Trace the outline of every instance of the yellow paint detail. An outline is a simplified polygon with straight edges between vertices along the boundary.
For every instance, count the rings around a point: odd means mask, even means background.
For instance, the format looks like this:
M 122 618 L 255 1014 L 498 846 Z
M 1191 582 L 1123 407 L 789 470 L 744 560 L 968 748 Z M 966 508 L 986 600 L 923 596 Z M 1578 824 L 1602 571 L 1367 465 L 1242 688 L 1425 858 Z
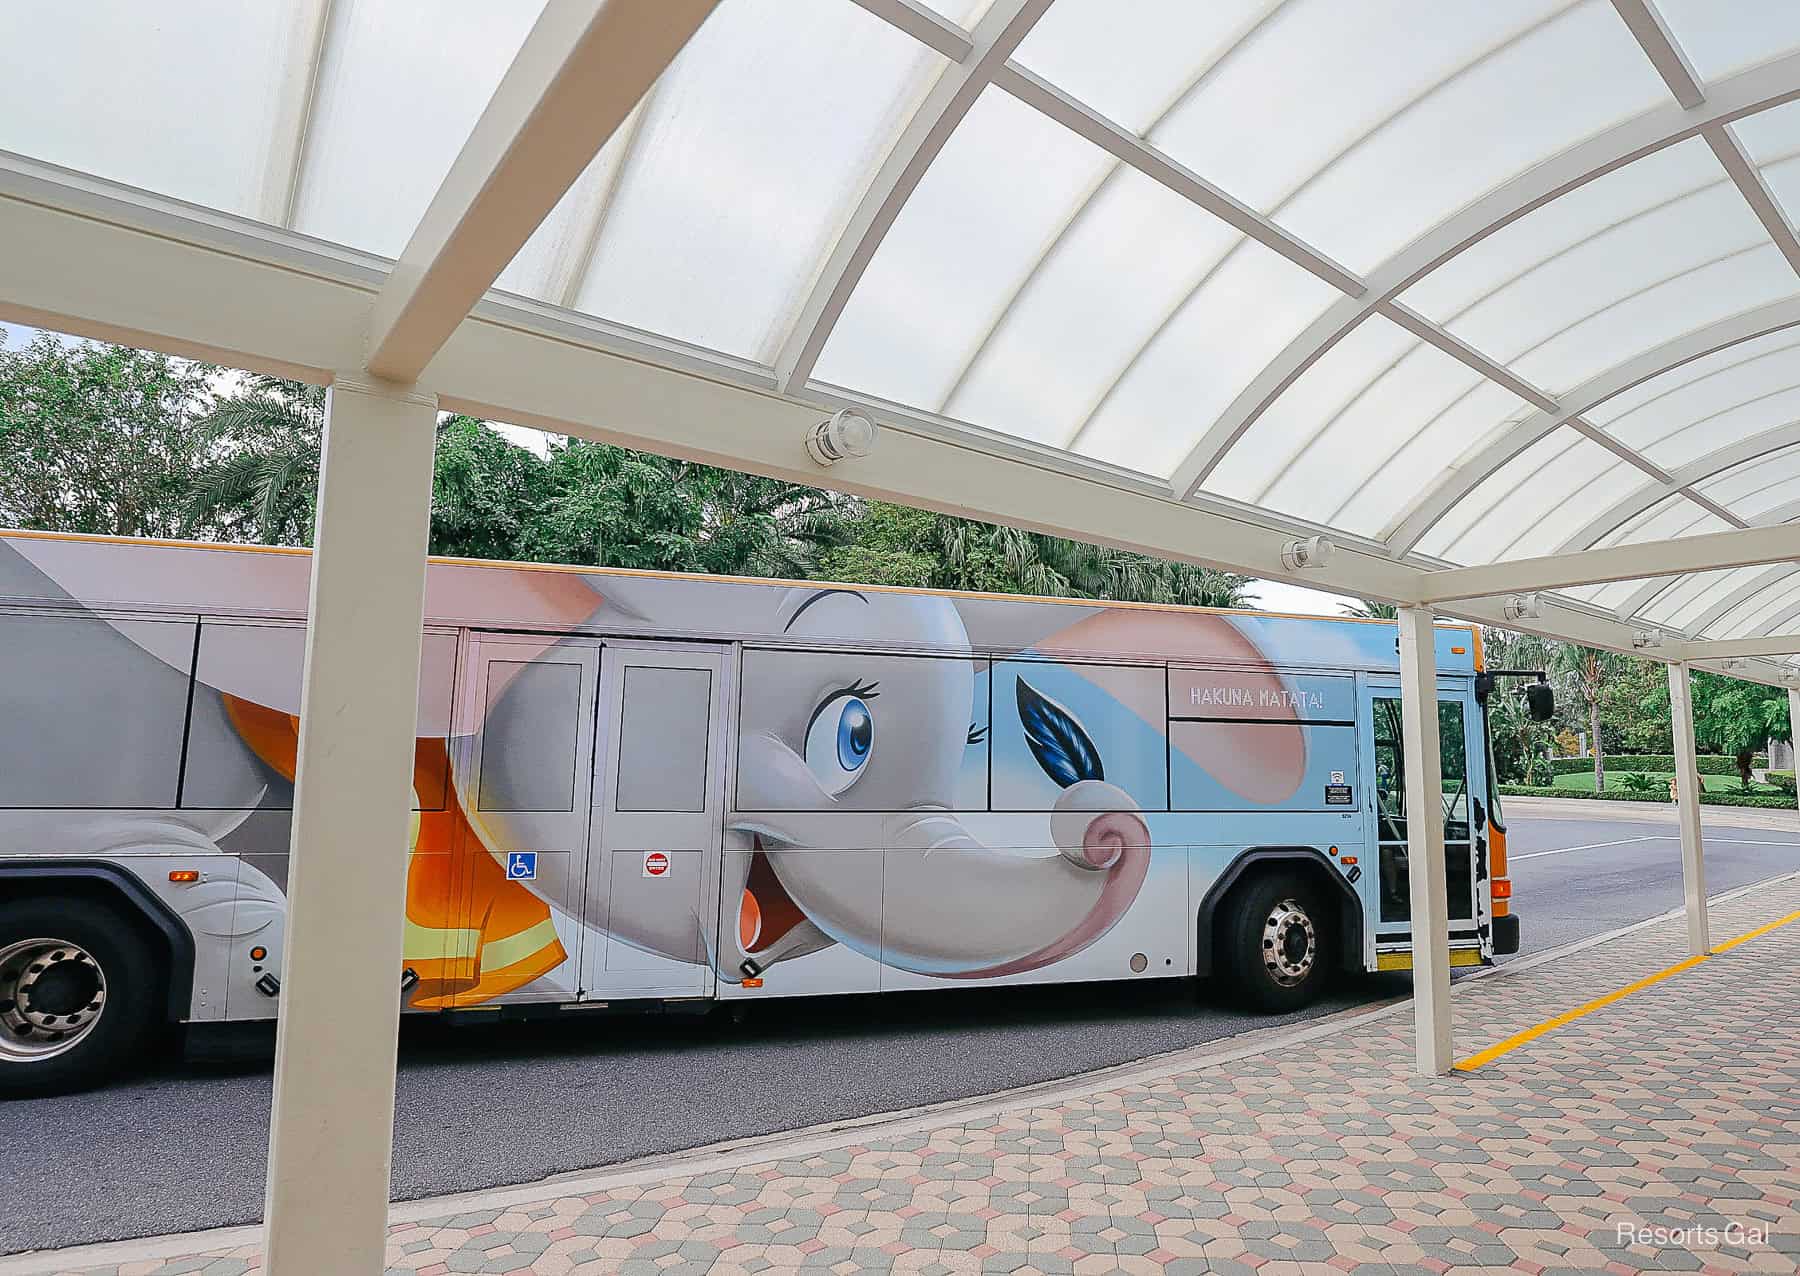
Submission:
M 540 950 L 556 943 L 558 939 L 552 918 L 545 919 L 525 930 L 512 935 L 486 942 L 480 949 L 484 972 L 502 970 L 523 960 Z
M 474 929 L 446 928 L 430 928 L 419 925 L 407 917 L 404 927 L 403 952 L 406 960 L 426 960 L 433 959 L 466 960 L 473 957 L 481 942 L 481 931 Z
M 1377 971 L 1410 971 L 1413 967 L 1412 953 L 1403 951 L 1379 953 L 1377 957 Z M 1476 966 L 1482 964 L 1482 958 L 1478 949 L 1466 948 L 1450 949 L 1450 966 L 1457 967 Z
M 1455 1070 L 1467 1072 L 1475 1071 L 1507 1053 L 1575 1020 L 1696 966 L 1710 958 L 1800 919 L 1800 911 L 1796 911 L 1763 926 L 1717 945 L 1706 954 L 1690 957 L 1642 979 L 1580 1005 L 1513 1035 L 1494 1045 L 1456 1063 Z

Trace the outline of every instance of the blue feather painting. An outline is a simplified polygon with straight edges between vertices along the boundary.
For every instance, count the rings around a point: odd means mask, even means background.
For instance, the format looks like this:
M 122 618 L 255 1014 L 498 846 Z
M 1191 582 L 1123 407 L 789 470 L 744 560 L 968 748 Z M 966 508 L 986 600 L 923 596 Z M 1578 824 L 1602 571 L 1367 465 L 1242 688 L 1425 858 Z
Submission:
M 1067 709 L 1040 693 L 1021 678 L 1016 683 L 1017 708 L 1026 739 L 1034 759 L 1049 778 L 1064 788 L 1084 780 L 1105 780 L 1104 769 L 1098 750 L 1082 725 Z

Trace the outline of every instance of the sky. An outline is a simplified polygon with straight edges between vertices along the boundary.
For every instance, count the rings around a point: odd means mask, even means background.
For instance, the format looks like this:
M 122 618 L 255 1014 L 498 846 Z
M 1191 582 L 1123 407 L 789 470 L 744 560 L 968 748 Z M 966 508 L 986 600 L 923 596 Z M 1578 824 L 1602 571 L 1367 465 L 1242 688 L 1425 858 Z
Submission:
M 1343 614 L 1344 607 L 1354 604 L 1356 600 L 1340 595 L 1273 581 L 1256 581 L 1249 591 L 1249 604 L 1257 609 L 1298 614 L 1335 616 Z M 543 431 L 499 423 L 492 423 L 497 430 L 512 441 L 542 455 L 548 438 Z M 20 348 L 35 334 L 33 329 L 0 323 L 0 348 Z

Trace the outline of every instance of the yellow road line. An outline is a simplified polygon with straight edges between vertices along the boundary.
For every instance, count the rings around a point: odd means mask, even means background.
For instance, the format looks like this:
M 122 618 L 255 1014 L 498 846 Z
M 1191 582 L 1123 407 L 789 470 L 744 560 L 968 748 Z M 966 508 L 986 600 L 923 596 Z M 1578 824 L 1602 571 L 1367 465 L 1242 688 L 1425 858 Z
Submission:
M 1633 983 L 1597 998 L 1515 1034 L 1488 1048 L 1457 1062 L 1454 1066 L 1456 1071 L 1473 1072 L 1514 1049 L 1588 1014 L 1691 968 L 1710 958 L 1800 919 L 1800 911 L 1796 911 L 1763 926 L 1717 945 L 1705 954 L 1690 957 Z

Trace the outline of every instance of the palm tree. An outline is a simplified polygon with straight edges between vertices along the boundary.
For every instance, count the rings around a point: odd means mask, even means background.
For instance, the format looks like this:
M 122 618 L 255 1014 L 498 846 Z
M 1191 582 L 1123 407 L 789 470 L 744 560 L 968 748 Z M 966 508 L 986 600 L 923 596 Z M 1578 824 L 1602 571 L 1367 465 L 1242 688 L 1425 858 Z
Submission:
M 194 475 L 189 489 L 187 529 L 214 523 L 233 538 L 247 538 L 268 543 L 311 544 L 325 409 L 325 389 L 264 374 L 250 374 L 240 391 L 218 400 L 197 423 L 207 461 Z
M 1348 617 L 1367 619 L 1395 620 L 1399 617 L 1397 604 L 1367 600 L 1362 600 L 1355 604 L 1346 605 L 1343 609 L 1343 614 Z
M 1552 649 L 1551 668 L 1561 673 L 1588 711 L 1590 748 L 1593 755 L 1596 793 L 1603 792 L 1605 785 L 1604 749 L 1601 738 L 1601 721 L 1602 699 L 1607 681 L 1625 665 L 1629 658 L 1612 653 L 1573 644 L 1559 643 Z

